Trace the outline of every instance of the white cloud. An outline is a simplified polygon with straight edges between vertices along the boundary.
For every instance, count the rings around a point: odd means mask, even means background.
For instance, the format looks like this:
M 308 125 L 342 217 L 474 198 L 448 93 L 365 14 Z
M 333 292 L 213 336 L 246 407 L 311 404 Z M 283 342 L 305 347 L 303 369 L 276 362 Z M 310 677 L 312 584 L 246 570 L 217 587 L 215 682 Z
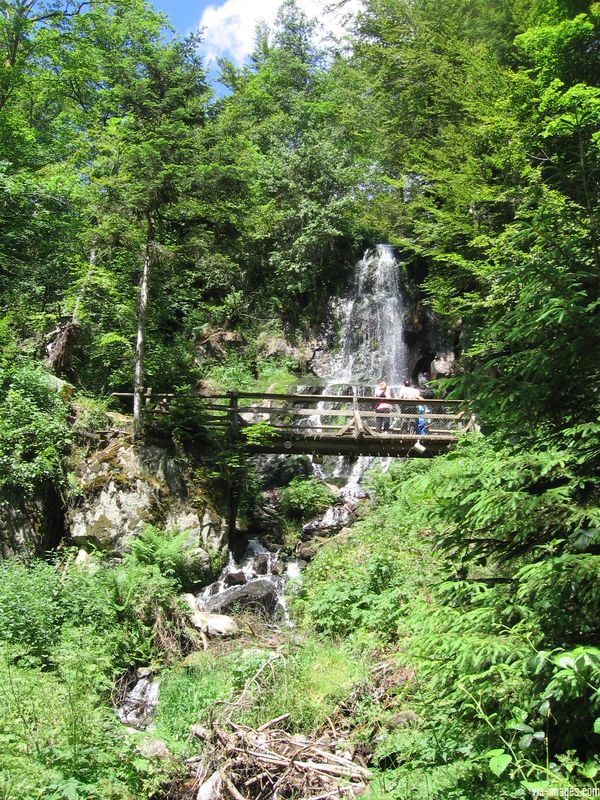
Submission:
M 256 24 L 263 19 L 270 26 L 274 21 L 282 0 L 226 0 L 219 5 L 211 5 L 206 7 L 199 22 L 199 27 L 204 30 L 203 50 L 208 61 L 212 61 L 218 56 L 227 56 L 240 65 L 253 49 Z M 324 33 L 340 34 L 342 30 L 341 17 L 340 12 L 325 14 L 323 10 L 323 2 L 319 0 L 298 0 L 299 5 L 309 17 L 316 17 L 322 25 Z M 356 11 L 361 4 L 360 0 L 349 0 L 345 11 Z

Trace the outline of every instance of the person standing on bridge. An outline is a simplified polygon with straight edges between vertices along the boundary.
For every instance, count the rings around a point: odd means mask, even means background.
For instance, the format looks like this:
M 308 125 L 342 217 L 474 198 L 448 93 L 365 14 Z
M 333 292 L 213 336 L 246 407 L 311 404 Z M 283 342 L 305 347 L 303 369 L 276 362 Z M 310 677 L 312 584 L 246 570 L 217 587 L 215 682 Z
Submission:
M 400 388 L 398 398 L 405 400 L 415 400 L 424 401 L 424 400 L 419 389 L 412 386 L 410 380 L 404 380 L 404 386 Z M 416 431 L 418 435 L 424 435 L 426 431 L 425 420 L 423 417 L 419 416 L 416 425 Z M 411 414 L 415 412 L 415 407 L 411 402 L 411 405 L 405 408 L 403 406 L 401 412 Z M 425 412 L 420 410 L 425 409 L 425 405 L 418 405 L 416 409 L 420 414 Z
M 381 433 L 389 432 L 390 428 L 390 420 L 392 405 L 385 401 L 392 397 L 385 381 L 381 381 L 378 385 L 375 391 L 375 396 L 378 400 L 375 409 L 377 415 L 376 420 L 376 430 Z

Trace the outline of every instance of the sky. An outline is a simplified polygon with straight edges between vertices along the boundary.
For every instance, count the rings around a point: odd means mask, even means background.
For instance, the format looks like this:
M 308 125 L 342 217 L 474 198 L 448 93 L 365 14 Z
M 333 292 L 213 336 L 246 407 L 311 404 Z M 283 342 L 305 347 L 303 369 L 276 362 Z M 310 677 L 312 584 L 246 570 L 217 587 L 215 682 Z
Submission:
M 225 56 L 240 66 L 253 47 L 255 26 L 260 19 L 272 24 L 281 0 L 151 0 L 153 6 L 165 14 L 179 33 L 184 34 L 204 27 L 203 55 L 209 63 L 219 56 Z M 325 32 L 341 33 L 340 13 L 325 15 L 322 8 L 325 4 L 323 0 L 298 0 L 299 4 L 308 15 L 317 18 L 323 25 Z M 354 11 L 360 4 L 360 0 L 348 0 L 347 6 Z

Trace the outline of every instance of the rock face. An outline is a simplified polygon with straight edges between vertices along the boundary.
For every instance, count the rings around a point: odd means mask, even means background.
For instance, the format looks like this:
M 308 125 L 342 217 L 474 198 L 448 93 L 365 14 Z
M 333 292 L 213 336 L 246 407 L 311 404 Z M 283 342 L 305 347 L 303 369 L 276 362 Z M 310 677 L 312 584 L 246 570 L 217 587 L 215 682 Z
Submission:
M 92 546 L 98 549 L 120 554 L 126 551 L 130 541 L 147 523 L 166 530 L 189 531 L 194 557 L 198 563 L 200 577 L 211 578 L 211 564 L 216 564 L 226 558 L 227 546 L 227 534 L 226 523 L 201 492 L 194 485 L 188 465 L 176 454 L 156 445 L 133 446 L 122 440 L 117 440 L 81 463 L 78 478 L 80 493 L 67 512 L 71 539 L 80 546 Z
M 61 500 L 56 491 L 50 487 L 36 492 L 31 498 L 12 492 L 4 492 L 0 498 L 0 556 L 4 558 L 15 555 L 28 556 L 36 556 L 57 545 L 64 533 L 64 517 Z

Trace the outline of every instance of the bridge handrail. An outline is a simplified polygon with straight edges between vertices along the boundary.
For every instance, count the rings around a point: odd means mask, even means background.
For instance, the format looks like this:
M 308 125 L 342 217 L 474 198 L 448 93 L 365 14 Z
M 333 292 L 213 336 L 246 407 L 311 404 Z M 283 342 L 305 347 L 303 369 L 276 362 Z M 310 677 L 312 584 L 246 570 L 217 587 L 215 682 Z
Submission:
M 286 394 L 280 393 L 235 391 L 223 393 L 197 393 L 193 392 L 181 393 L 163 393 L 146 390 L 145 397 L 153 399 L 161 399 L 181 397 L 203 400 L 229 399 L 233 396 L 239 398 L 277 400 L 290 400 L 297 401 L 301 399 L 310 401 L 315 400 L 319 402 L 337 402 L 342 401 L 352 403 L 354 396 L 358 402 L 381 402 L 381 398 L 373 396 L 343 395 Z M 386 398 L 386 402 L 393 404 L 432 404 L 457 405 L 469 405 L 468 401 L 462 400 L 438 398 L 411 399 L 395 398 Z M 134 397 L 133 392 L 111 392 L 112 397 Z

